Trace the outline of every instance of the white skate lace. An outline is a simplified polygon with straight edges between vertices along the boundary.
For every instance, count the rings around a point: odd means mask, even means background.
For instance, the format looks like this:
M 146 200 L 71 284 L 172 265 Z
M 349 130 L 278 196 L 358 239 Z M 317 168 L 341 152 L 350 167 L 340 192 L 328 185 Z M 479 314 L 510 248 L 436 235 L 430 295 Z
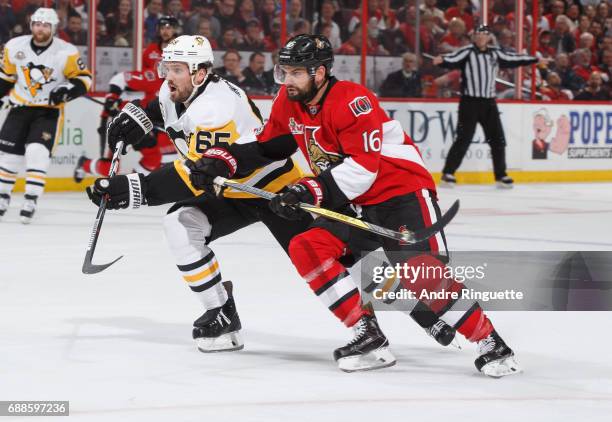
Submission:
M 478 343 L 478 351 L 479 355 L 482 355 L 491 351 L 496 347 L 496 343 L 494 338 L 492 337 L 494 336 L 489 335 L 489 336 L 482 340 Z
M 220 311 L 216 318 L 217 323 L 222 327 L 224 324 L 229 325 L 230 321 L 230 319 L 222 312 L 224 311 Z
M 354 337 L 349 343 L 350 345 L 354 344 L 361 339 L 361 337 L 365 334 L 366 330 L 366 325 L 364 317 L 357 322 L 353 328 L 354 332 Z
M 443 328 L 445 323 L 442 321 L 438 321 L 430 328 L 429 332 L 432 337 L 436 337 L 440 332 L 442 328 Z

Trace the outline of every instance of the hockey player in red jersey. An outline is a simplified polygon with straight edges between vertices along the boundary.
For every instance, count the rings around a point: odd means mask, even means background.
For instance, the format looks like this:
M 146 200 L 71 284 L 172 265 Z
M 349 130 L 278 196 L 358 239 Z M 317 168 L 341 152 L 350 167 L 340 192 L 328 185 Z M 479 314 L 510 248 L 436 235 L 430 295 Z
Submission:
M 364 220 L 396 230 L 417 230 L 429 226 L 440 217 L 435 185 L 416 147 L 397 121 L 390 119 L 371 92 L 361 85 L 335 79 L 331 74 L 333 54 L 329 41 L 323 36 L 298 35 L 287 42 L 279 54 L 279 63 L 275 69 L 275 77 L 283 86 L 274 100 L 269 120 L 255 142 L 233 146 L 226 151 L 211 147 L 193 166 L 191 178 L 195 185 L 210 186 L 216 176 L 231 177 L 275 160 L 291 156 L 298 148 L 309 163 L 314 176 L 289 186 L 269 203 L 273 211 L 288 219 L 300 219 L 302 211 L 295 205 L 304 202 L 347 212 L 351 209 Z M 354 337 L 347 345 L 336 350 L 334 356 L 342 370 L 353 371 L 381 368 L 395 364 L 395 359 L 371 309 L 362 305 L 361 295 L 349 273 L 339 260 L 348 250 L 374 250 L 381 246 L 393 263 L 415 259 L 415 251 L 422 251 L 422 260 L 438 262 L 442 265 L 447 254 L 443 231 L 421 244 L 404 245 L 389 239 L 378 238 L 337 222 L 317 218 L 308 231 L 293 238 L 288 252 L 297 270 L 314 292 L 343 324 L 354 329 Z M 520 372 L 513 352 L 503 341 L 477 302 L 461 299 L 427 303 L 443 320 L 453 326 L 471 342 L 477 343 L 478 357 L 475 362 L 476 368 L 487 375 L 497 377 Z M 452 280 L 444 288 L 460 292 L 465 286 Z M 423 279 L 420 287 L 433 288 Z
M 106 141 L 106 130 L 109 120 L 115 117 L 126 102 L 121 95 L 127 92 L 134 93 L 142 93 L 143 97 L 140 101 L 140 106 L 145 107 L 152 100 L 156 98 L 163 81 L 157 74 L 157 67 L 162 57 L 162 50 L 170 41 L 176 37 L 178 22 L 176 18 L 171 16 L 161 16 L 157 22 L 158 40 L 149 44 L 143 52 L 142 63 L 143 71 L 132 71 L 120 72 L 112 77 L 109 84 L 109 91 L 105 98 L 104 107 L 100 117 L 100 125 L 98 129 L 101 151 L 100 159 L 90 159 L 85 156 L 80 157 L 74 172 L 74 180 L 78 183 L 82 181 L 86 174 L 92 174 L 100 176 L 107 176 L 110 169 L 110 159 L 113 151 L 104 152 Z M 154 130 L 144 139 L 136 147 L 142 156 L 134 170 L 143 174 L 147 174 L 159 167 L 163 163 L 172 162 L 176 157 L 176 151 L 172 142 L 166 133 L 160 130 Z

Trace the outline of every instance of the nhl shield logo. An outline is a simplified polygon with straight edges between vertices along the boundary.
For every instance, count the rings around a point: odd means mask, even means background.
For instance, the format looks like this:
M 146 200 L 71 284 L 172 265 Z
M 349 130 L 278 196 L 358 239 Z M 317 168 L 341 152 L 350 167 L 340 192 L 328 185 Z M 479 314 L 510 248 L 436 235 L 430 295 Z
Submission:
M 356 98 L 349 103 L 349 106 L 352 112 L 356 117 L 363 114 L 369 114 L 373 109 L 369 99 L 365 96 L 361 96 Z

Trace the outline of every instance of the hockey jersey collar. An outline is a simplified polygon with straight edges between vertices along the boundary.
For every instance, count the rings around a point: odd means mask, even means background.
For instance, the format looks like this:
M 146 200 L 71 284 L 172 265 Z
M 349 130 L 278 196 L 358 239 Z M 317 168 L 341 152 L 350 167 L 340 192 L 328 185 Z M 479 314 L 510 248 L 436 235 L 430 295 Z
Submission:
M 208 85 L 211 81 L 211 77 L 208 77 L 203 85 L 198 88 L 195 95 L 194 96 L 190 101 L 188 105 L 186 105 L 183 103 L 175 103 L 175 108 L 177 115 L 177 117 L 179 117 L 186 111 L 187 107 L 193 103 L 204 91 Z
M 45 46 L 38 46 L 34 44 L 33 38 L 31 38 L 30 43 L 31 48 L 34 53 L 39 56 L 40 55 L 46 51 L 53 43 L 54 39 L 54 37 L 52 37 L 50 42 Z
M 302 104 L 303 109 L 313 116 L 319 113 L 323 106 L 325 100 L 328 94 L 333 86 L 338 80 L 334 76 L 330 76 L 327 86 L 320 100 L 316 104 L 310 105 Z

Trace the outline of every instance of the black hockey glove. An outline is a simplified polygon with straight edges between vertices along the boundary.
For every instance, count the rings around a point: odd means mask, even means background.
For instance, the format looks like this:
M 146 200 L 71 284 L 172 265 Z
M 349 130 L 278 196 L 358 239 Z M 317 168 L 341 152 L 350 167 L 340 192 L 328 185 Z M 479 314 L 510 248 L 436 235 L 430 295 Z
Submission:
M 145 176 L 139 173 L 132 173 L 127 175 L 120 175 L 109 178 L 100 178 L 95 181 L 93 185 L 86 188 L 87 195 L 92 202 L 99 206 L 103 196 L 108 194 L 107 209 L 138 208 L 142 205 L 146 205 L 146 187 Z
M 120 106 L 122 101 L 119 95 L 111 92 L 112 93 L 107 94 L 105 98 L 103 109 L 103 116 L 105 115 L 112 118 L 119 114 L 120 110 Z
M 134 145 L 141 141 L 142 138 L 153 129 L 153 124 L 146 114 L 143 109 L 132 103 L 127 103 L 120 112 L 111 122 L 108 127 L 108 143 L 111 151 L 115 151 L 116 144 L 122 139 L 124 143 L 122 154 L 126 154 L 128 145 Z
M 57 86 L 50 92 L 49 97 L 49 105 L 58 105 L 72 100 L 76 98 L 81 94 L 81 90 L 74 85 L 67 82 L 68 83 L 63 83 Z
M 226 178 L 230 178 L 237 172 L 237 161 L 233 155 L 224 148 L 214 147 L 206 150 L 200 159 L 196 161 L 187 160 L 185 164 L 190 170 L 190 180 L 192 185 L 197 189 L 206 191 L 210 193 L 215 192 L 214 185 L 214 181 L 215 177 L 220 176 Z
M 322 203 L 324 195 L 324 185 L 316 178 L 303 178 L 293 185 L 288 186 L 284 191 L 272 199 L 269 203 L 270 209 L 276 214 L 288 220 L 300 220 L 308 214 L 297 206 L 300 203 L 306 203 L 318 206 Z

